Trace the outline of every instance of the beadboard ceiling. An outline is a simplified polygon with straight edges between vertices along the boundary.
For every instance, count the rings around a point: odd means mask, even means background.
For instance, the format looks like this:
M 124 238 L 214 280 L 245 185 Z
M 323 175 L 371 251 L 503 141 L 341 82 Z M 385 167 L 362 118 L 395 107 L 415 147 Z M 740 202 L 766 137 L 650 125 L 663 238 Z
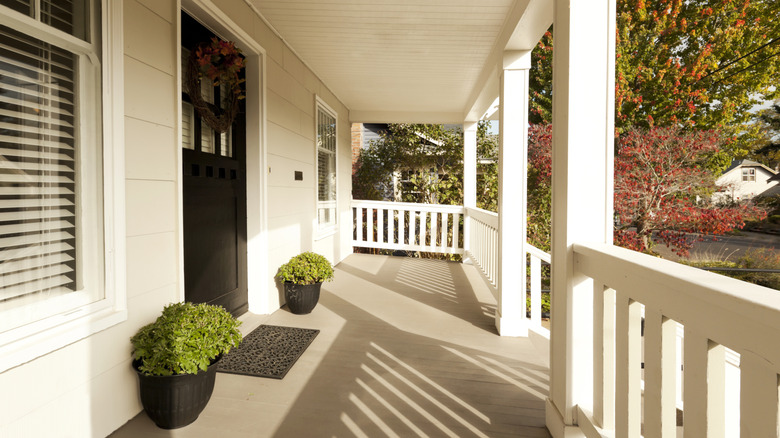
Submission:
M 460 122 L 487 108 L 497 94 L 497 67 L 503 49 L 532 48 L 552 21 L 551 1 L 541 0 L 249 0 L 291 47 L 351 111 L 351 118 L 356 122 Z

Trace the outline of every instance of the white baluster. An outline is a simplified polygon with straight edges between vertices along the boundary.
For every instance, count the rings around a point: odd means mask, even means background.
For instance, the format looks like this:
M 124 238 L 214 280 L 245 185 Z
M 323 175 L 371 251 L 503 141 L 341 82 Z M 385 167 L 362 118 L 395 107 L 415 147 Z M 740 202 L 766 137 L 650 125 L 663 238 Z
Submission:
M 542 314 L 541 280 L 541 260 L 534 255 L 530 255 L 530 278 L 531 288 L 530 292 L 531 298 L 530 302 L 531 322 L 534 326 L 541 326 Z
M 356 238 L 357 242 L 363 242 L 363 208 L 359 206 L 355 208 L 356 214 L 356 219 L 357 223 L 356 230 Z
M 645 380 L 644 403 L 644 432 L 646 436 L 665 438 L 672 438 L 676 436 L 676 356 L 677 322 L 664 317 L 658 310 L 646 307 L 645 311 L 644 376 Z
M 726 410 L 725 389 L 726 372 L 725 347 L 708 340 L 705 336 L 685 327 L 684 338 L 683 398 L 684 402 L 684 438 L 691 438 L 705 437 L 712 438 L 726 438 L 725 427 Z
M 386 210 L 383 208 L 377 208 L 377 243 L 382 243 L 386 242 L 384 234 L 384 217 Z
M 641 429 L 641 350 L 640 315 L 641 305 L 617 290 L 616 307 L 616 431 L 616 437 L 639 438 Z
M 607 430 L 614 430 L 615 426 L 615 291 L 594 281 L 594 410 L 593 414 L 599 426 Z
M 419 247 L 426 247 L 427 223 L 427 212 L 421 210 L 420 214 L 419 223 L 420 228 L 419 235 Z
M 778 436 L 778 375 L 773 369 L 770 363 L 761 357 L 751 352 L 741 352 L 740 363 L 740 432 L 742 438 L 773 437 Z
M 396 243 L 395 232 L 395 209 L 392 208 L 388 210 L 388 242 L 392 247 Z

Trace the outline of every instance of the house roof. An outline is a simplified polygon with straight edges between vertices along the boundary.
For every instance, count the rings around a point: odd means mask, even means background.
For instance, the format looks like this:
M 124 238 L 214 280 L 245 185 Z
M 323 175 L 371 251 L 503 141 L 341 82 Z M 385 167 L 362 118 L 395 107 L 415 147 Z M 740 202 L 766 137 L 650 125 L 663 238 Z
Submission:
M 733 160 L 728 168 L 721 173 L 724 174 L 728 173 L 737 168 L 748 167 L 759 167 L 764 169 L 771 173 L 773 176 L 769 181 L 776 181 L 780 180 L 780 179 L 771 179 L 777 177 L 777 172 L 765 165 L 755 161 L 745 159 L 743 160 Z
M 288 45 L 351 111 L 350 117 L 353 122 L 458 123 L 480 119 L 498 96 L 498 70 L 505 50 L 531 50 L 552 23 L 552 2 L 541 0 L 482 0 L 476 3 L 470 0 L 406 0 L 395 2 L 376 0 L 330 0 L 326 3 L 315 0 L 249 0 L 262 17 Z

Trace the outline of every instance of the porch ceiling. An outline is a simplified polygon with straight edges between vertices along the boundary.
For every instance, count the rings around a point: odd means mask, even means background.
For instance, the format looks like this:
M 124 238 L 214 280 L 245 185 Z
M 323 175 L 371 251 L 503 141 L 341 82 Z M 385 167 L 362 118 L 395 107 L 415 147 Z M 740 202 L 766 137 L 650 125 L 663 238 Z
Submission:
M 350 119 L 356 122 L 401 122 L 456 123 L 481 117 L 498 93 L 497 68 L 505 49 L 519 50 L 532 48 L 552 21 L 551 3 L 543 0 L 399 0 L 392 2 L 381 0 L 275 0 L 249 0 L 275 30 L 351 111 Z

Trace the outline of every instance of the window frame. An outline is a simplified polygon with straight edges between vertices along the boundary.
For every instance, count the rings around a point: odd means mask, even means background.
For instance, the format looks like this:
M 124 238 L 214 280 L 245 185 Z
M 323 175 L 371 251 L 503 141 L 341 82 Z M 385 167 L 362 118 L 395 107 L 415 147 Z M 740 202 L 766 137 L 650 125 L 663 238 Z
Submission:
M 77 55 L 78 63 L 77 79 L 79 106 L 77 132 L 81 140 L 76 162 L 81 180 L 77 185 L 77 210 L 94 207 L 97 211 L 79 220 L 77 242 L 82 252 L 76 256 L 82 260 L 85 252 L 91 252 L 87 259 L 103 262 L 101 268 L 86 266 L 77 267 L 79 273 L 88 279 L 86 288 L 102 288 L 96 301 L 68 309 L 40 320 L 10 329 L 0 334 L 0 373 L 87 337 L 127 320 L 125 256 L 124 124 L 122 14 L 122 3 L 109 0 L 87 0 L 91 13 L 87 34 L 93 36 L 91 43 L 85 41 L 4 6 L 0 6 L 0 24 L 36 38 L 56 45 Z M 97 121 L 97 128 L 88 129 L 90 120 Z M 103 190 L 87 190 L 98 182 Z M 95 250 L 83 248 L 85 241 Z M 85 238 L 93 230 L 103 230 Z M 82 84 L 99 84 L 86 87 Z M 95 12 L 99 4 L 99 13 Z
M 742 168 L 742 181 L 745 182 L 755 182 L 756 180 L 756 169 L 752 167 L 748 167 L 746 168 Z
M 338 199 L 339 201 L 338 152 L 339 144 L 338 113 L 321 98 L 315 94 L 314 131 L 314 163 L 315 173 L 314 178 L 315 212 L 315 240 L 319 240 L 335 234 L 338 230 Z M 335 149 L 332 153 L 334 157 L 334 167 L 333 171 L 336 177 L 335 188 L 335 199 L 327 201 L 319 201 L 319 153 L 321 149 L 318 144 L 317 139 L 319 132 L 318 118 L 320 111 L 334 118 L 335 130 Z M 319 222 L 319 209 L 326 204 L 331 205 L 335 210 L 333 221 L 324 225 Z M 332 152 L 322 148 L 322 150 L 330 153 Z

